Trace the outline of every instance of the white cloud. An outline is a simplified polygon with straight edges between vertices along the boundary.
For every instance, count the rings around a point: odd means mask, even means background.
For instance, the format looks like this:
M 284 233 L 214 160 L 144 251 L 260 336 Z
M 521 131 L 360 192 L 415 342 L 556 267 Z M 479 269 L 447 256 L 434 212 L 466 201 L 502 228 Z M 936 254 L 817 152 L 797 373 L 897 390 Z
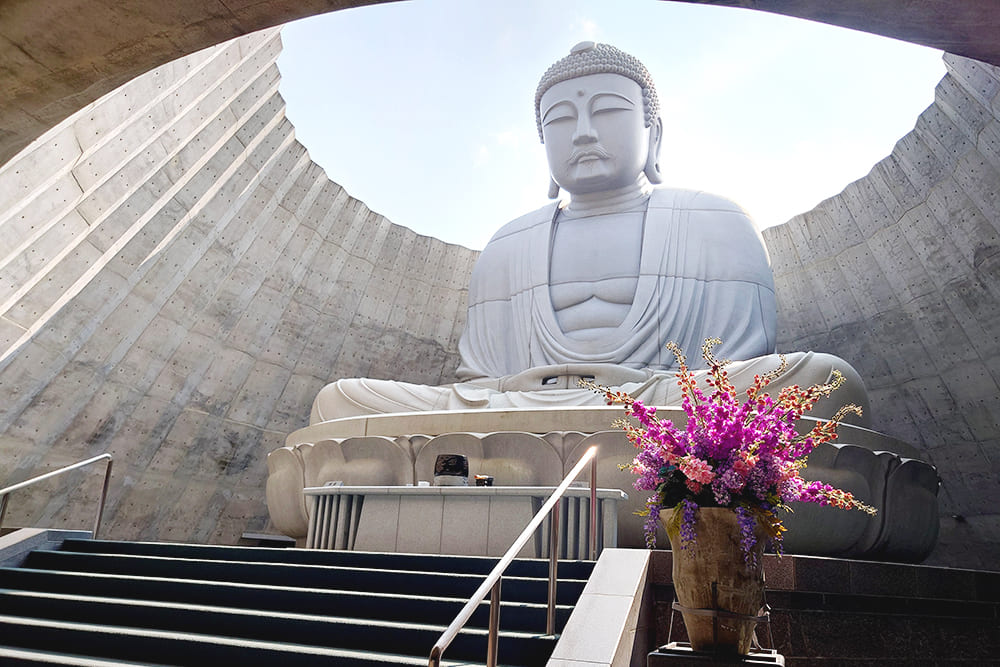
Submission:
M 516 148 L 523 145 L 524 133 L 514 129 L 509 129 L 495 134 L 494 137 L 497 145 L 507 147 L 507 146 Z
M 570 29 L 572 33 L 586 39 L 592 40 L 596 40 L 601 33 L 599 26 L 596 21 L 579 15 L 570 25 Z
M 480 145 L 477 150 L 473 161 L 473 168 L 482 168 L 490 162 L 491 152 L 488 146 L 484 145 Z

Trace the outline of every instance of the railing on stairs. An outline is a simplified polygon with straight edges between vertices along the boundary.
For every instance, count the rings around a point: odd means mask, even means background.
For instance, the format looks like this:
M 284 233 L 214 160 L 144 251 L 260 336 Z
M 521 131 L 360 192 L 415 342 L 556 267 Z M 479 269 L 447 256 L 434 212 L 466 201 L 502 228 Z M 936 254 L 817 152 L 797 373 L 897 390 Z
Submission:
M 9 494 L 15 491 L 70 471 L 78 469 L 102 460 L 107 460 L 102 490 L 92 533 L 95 540 L 98 536 L 99 527 L 102 518 L 108 490 L 112 465 L 112 455 L 107 453 L 96 456 L 18 483 L 0 490 L 0 529 L 2 529 L 4 517 L 8 506 Z
M 550 532 L 548 595 L 548 604 L 546 622 L 546 635 L 555 634 L 555 612 L 558 556 L 559 548 L 559 502 L 566 490 L 587 464 L 591 461 L 590 500 L 590 559 L 596 559 L 597 546 L 596 539 L 596 454 L 599 447 L 593 446 L 586 451 L 574 467 L 535 515 L 438 640 L 430 652 L 429 667 L 439 667 L 443 654 L 488 594 L 490 598 L 489 627 L 487 649 L 487 667 L 496 667 L 499 631 L 500 592 L 502 575 L 545 518 L 551 511 Z

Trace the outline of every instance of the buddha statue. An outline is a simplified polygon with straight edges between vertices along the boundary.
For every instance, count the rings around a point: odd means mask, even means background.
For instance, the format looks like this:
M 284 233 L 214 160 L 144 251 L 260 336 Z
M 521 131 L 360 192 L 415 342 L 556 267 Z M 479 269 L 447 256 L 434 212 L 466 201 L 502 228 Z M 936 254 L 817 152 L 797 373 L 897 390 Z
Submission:
M 443 410 L 600 405 L 603 398 L 576 385 L 581 377 L 619 388 L 652 405 L 679 405 L 681 396 L 673 374 L 675 357 L 664 345 L 673 340 L 683 350 L 691 367 L 697 370 L 705 338 L 721 338 L 716 357 L 734 360 L 727 370 L 738 389 L 782 363 L 776 354 L 776 301 L 769 259 L 761 235 L 745 212 L 730 200 L 703 192 L 661 187 L 659 156 L 664 130 L 655 88 L 647 69 L 635 58 L 612 46 L 584 41 L 544 73 L 535 96 L 535 118 L 551 171 L 550 198 L 557 198 L 561 188 L 570 194 L 568 203 L 553 203 L 504 225 L 490 240 L 473 269 L 469 291 L 467 327 L 460 341 L 459 383 L 435 387 L 383 380 L 341 379 L 323 388 L 313 404 L 311 423 L 366 414 Z M 812 416 L 830 416 L 844 403 L 869 407 L 861 378 L 845 361 L 828 354 L 800 352 L 787 354 L 788 369 L 771 387 L 825 383 L 837 369 L 847 378 L 846 386 L 816 406 Z

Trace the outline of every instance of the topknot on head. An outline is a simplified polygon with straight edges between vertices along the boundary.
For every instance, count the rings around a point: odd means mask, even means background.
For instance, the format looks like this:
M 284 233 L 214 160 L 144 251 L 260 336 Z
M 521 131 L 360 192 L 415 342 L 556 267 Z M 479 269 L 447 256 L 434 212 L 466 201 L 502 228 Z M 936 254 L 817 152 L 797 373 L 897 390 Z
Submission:
M 642 90 L 645 121 L 646 127 L 650 127 L 659 114 L 659 102 L 652 78 L 645 66 L 636 58 L 611 45 L 585 41 L 577 44 L 571 49 L 569 55 L 561 59 L 548 68 L 542 77 L 537 88 L 534 102 L 537 127 L 540 139 L 544 142 L 541 122 L 540 101 L 545 92 L 555 84 L 571 79 L 592 74 L 610 73 L 624 76 L 636 82 Z

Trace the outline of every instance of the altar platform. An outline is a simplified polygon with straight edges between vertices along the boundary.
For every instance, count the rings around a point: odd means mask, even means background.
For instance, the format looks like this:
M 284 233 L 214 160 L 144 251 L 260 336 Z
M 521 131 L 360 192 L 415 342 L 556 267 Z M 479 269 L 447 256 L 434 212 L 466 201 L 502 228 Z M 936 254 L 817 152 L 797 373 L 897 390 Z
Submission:
M 306 487 L 303 492 L 312 507 L 306 544 L 307 548 L 388 552 L 496 556 L 503 555 L 556 487 L 368 486 L 340 486 Z M 560 502 L 560 558 L 589 559 L 590 529 L 590 488 L 568 488 Z M 617 547 L 618 504 L 629 496 L 619 489 L 597 489 L 596 537 L 598 554 L 606 547 Z M 547 518 L 517 556 L 525 558 L 548 558 L 550 522 Z
M 274 527 L 305 546 L 312 510 L 304 491 L 337 480 L 348 486 L 404 487 L 433 479 L 434 462 L 439 454 L 462 454 L 468 458 L 470 475 L 493 475 L 496 487 L 555 487 L 589 446 L 597 445 L 597 486 L 629 490 L 628 498 L 617 501 L 617 547 L 644 547 L 642 520 L 633 514 L 645 506 L 645 494 L 631 491 L 633 476 L 619 468 L 633 459 L 635 450 L 622 431 L 611 424 L 625 414 L 620 406 L 588 406 L 584 407 L 494 409 L 384 414 L 337 419 L 314 424 L 289 434 L 285 445 L 268 455 L 267 503 Z M 810 456 L 803 477 L 826 481 L 846 490 L 879 511 L 875 516 L 800 503 L 784 521 L 789 530 L 785 542 L 787 553 L 904 562 L 921 562 L 937 544 L 938 526 L 938 473 L 910 444 L 868 429 L 841 423 L 837 442 L 821 444 Z M 683 427 L 687 417 L 680 408 L 660 408 L 657 414 Z M 801 429 L 810 430 L 817 420 L 806 417 L 800 423 Z

